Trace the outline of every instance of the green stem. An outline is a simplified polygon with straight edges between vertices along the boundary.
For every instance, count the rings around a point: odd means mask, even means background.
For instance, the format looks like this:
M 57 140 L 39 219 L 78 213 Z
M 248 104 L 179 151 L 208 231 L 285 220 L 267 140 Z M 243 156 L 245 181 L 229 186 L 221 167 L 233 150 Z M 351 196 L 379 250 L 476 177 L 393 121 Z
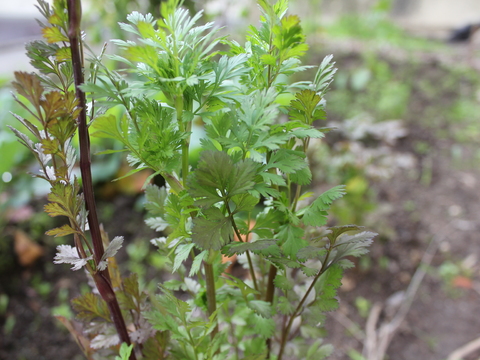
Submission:
M 249 269 L 252 280 L 254 285 L 254 289 L 258 292 L 259 292 L 256 276 L 253 264 L 250 253 L 247 249 L 246 254 L 249 265 Z M 239 231 L 233 216 L 233 214 L 228 204 L 226 204 L 226 208 L 232 223 L 234 231 L 236 235 L 240 242 L 244 242 Z
M 211 263 L 211 259 L 206 260 L 208 261 L 204 261 L 205 281 L 206 279 L 207 301 L 208 315 L 211 316 L 216 310 L 216 298 L 215 283 L 213 267 Z M 218 332 L 218 322 L 211 334 L 212 340 Z
M 267 287 L 266 295 L 265 300 L 268 302 L 273 303 L 275 286 L 274 285 L 274 280 L 276 276 L 277 272 L 277 267 L 272 264 L 271 264 L 269 269 L 269 273 Z
M 298 200 L 301 194 L 301 185 L 297 185 L 296 190 L 296 192 L 293 204 L 292 203 L 291 210 L 293 212 L 295 212 L 298 204 Z
M 255 271 L 253 265 L 253 264 L 250 253 L 248 250 L 246 251 L 247 259 L 249 264 L 250 274 L 251 275 L 254 286 L 255 291 L 259 291 L 256 278 Z
M 180 131 L 185 133 L 189 132 L 189 128 L 191 128 L 191 123 L 185 124 L 183 120 L 184 99 L 182 95 L 176 95 L 174 101 L 177 116 L 177 120 L 179 127 Z M 189 136 L 182 141 L 182 172 L 183 186 L 186 186 L 186 181 L 188 176 L 189 168 Z
M 272 264 L 271 263 L 269 270 L 266 295 L 265 300 L 266 301 L 272 304 L 273 302 L 275 289 L 274 280 L 276 276 L 277 272 L 277 267 Z M 268 338 L 266 341 L 267 349 L 267 359 L 269 358 L 271 349 L 272 338 Z

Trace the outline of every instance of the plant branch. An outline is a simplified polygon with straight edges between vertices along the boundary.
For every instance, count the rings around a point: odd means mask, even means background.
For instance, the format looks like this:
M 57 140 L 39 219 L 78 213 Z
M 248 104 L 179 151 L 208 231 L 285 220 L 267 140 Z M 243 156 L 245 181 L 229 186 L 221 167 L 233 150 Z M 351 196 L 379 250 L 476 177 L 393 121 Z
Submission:
M 189 137 L 182 140 L 182 173 L 183 185 L 185 186 L 188 175 L 189 167 Z M 177 120 L 179 127 L 181 131 L 185 132 L 189 131 L 188 128 L 191 123 L 186 126 L 183 120 L 184 99 L 183 96 L 178 96 L 178 94 L 175 98 L 174 102 L 177 116 Z
M 85 94 L 81 91 L 79 86 L 84 83 L 83 64 L 80 47 L 81 0 L 68 0 L 67 5 L 68 9 L 69 25 L 68 35 L 70 43 L 72 62 L 75 84 L 77 98 L 79 103 L 80 111 L 78 121 L 78 125 L 80 148 L 80 166 L 82 177 L 85 202 L 88 213 L 88 218 L 93 244 L 95 264 L 99 264 L 104 253 L 104 249 L 100 229 L 96 208 L 91 171 L 90 146 L 90 142 L 87 123 Z M 103 299 L 107 302 L 111 316 L 121 341 L 130 345 L 130 340 L 126 326 L 119 305 L 112 287 L 110 277 L 107 269 L 92 274 L 98 290 Z M 137 360 L 133 351 L 130 356 L 130 360 Z
M 310 293 L 313 289 L 317 281 L 324 272 L 329 268 L 328 263 L 330 253 L 331 249 L 329 249 L 323 262 L 321 268 L 319 272 L 315 277 L 293 313 L 292 313 L 286 327 L 282 329 L 282 335 L 279 354 L 277 360 L 282 360 L 283 355 L 287 339 L 289 333 L 294 320 L 302 308 L 306 300 Z
M 273 304 L 273 302 L 275 290 L 274 280 L 276 276 L 277 272 L 277 267 L 272 264 L 270 264 L 268 279 L 267 286 L 265 301 L 269 302 L 269 303 Z M 268 338 L 266 341 L 267 349 L 267 359 L 269 358 L 271 349 L 272 338 Z
M 207 305 L 209 317 L 216 311 L 216 304 L 215 281 L 214 276 L 213 265 L 209 261 L 211 260 L 209 259 L 206 261 L 204 261 L 204 265 L 206 285 Z M 217 324 L 211 334 L 212 340 L 218 332 L 218 324 Z
M 249 269 L 252 280 L 254 285 L 254 289 L 259 293 L 259 289 L 257 283 L 256 276 L 251 257 L 250 253 L 247 249 L 246 254 L 249 265 Z M 226 207 L 230 217 L 234 231 L 239 241 L 244 242 L 239 231 L 230 208 L 228 204 L 226 204 Z M 247 241 L 247 238 L 244 240 Z
M 78 126 L 80 149 L 80 167 L 82 178 L 85 201 L 88 214 L 88 218 L 94 250 L 94 258 L 96 263 L 99 263 L 103 255 L 104 251 L 94 197 L 91 170 L 90 147 L 90 143 L 86 117 L 86 103 L 85 94 L 80 90 L 79 86 L 84 83 L 83 66 L 81 59 L 79 43 L 80 41 L 80 21 L 81 19 L 80 0 L 68 0 L 69 21 L 70 27 L 68 32 L 72 57 L 72 63 L 74 75 L 76 91 L 76 95 L 79 103 L 80 111 L 78 122 Z

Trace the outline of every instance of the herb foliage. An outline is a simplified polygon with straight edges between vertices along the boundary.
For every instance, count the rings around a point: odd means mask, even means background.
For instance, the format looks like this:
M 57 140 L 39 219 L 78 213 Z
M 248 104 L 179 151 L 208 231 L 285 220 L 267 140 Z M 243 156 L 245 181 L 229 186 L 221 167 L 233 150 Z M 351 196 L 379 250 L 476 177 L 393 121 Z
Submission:
M 120 53 L 110 56 L 122 70 L 113 70 L 102 64 L 102 56 L 90 56 L 90 68 L 81 63 L 81 48 L 88 48 L 81 37 L 79 0 L 55 0 L 52 7 L 40 0 L 39 8 L 47 23 L 41 25 L 45 40 L 28 44 L 27 51 L 38 73 L 16 73 L 14 85 L 20 103 L 32 116 L 28 119 L 16 116 L 31 134 L 12 128 L 21 143 L 31 150 L 41 166 L 38 175 L 52 185 L 45 211 L 51 216 L 65 216 L 68 223 L 47 233 L 53 236 L 73 235 L 75 246 L 59 245 L 55 263 L 69 263 L 74 271 L 85 267 L 95 291 L 71 301 L 86 334 L 72 332 L 88 357 L 92 358 L 92 349 L 105 359 L 279 359 L 292 355 L 300 359 L 325 359 L 333 350 L 318 339 L 326 312 L 337 309 L 336 293 L 345 269 L 353 265 L 347 258 L 365 254 L 375 234 L 356 226 L 328 227 L 328 212 L 333 201 L 345 195 L 344 186 L 337 186 L 316 197 L 305 189 L 313 180 L 306 154 L 311 139 L 323 138 L 330 129 L 313 126 L 325 118 L 325 97 L 336 70 L 330 55 L 319 66 L 313 81 L 289 82 L 293 74 L 309 69 L 299 60 L 308 49 L 298 16 L 287 15 L 288 1 L 280 0 L 272 5 L 266 0 L 258 0 L 262 15 L 260 27 L 250 26 L 244 46 L 220 35 L 212 22 L 200 25 L 201 12 L 192 17 L 174 0 L 162 4 L 160 21 L 134 11 L 120 27 L 135 40 L 114 40 Z M 165 179 L 166 187 L 146 185 L 147 225 L 167 236 L 152 240 L 169 259 L 177 279 L 160 284 L 160 294 L 148 296 L 141 290 L 136 274 L 122 279 L 114 256 L 124 241 L 120 235 L 109 241 L 98 225 L 89 171 L 88 128 L 95 137 L 114 139 L 124 145 L 122 150 L 107 150 L 103 153 L 125 151 L 133 173 L 149 168 Z M 195 123 L 202 123 L 205 130 L 199 162 L 191 168 L 190 140 Z M 73 171 L 77 154 L 71 139 L 79 131 L 83 191 Z M 227 268 L 232 256 L 249 271 L 245 278 L 233 277 Z

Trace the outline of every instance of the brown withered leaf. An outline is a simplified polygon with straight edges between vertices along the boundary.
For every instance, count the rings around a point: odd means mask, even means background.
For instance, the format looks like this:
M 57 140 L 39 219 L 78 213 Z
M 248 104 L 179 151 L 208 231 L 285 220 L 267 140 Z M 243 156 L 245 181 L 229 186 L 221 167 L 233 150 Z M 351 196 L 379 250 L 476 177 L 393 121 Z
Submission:
M 40 82 L 39 78 L 33 73 L 21 72 L 14 72 L 15 79 L 12 83 L 17 93 L 23 96 L 29 100 L 29 101 L 38 108 L 44 89 Z
M 32 240 L 26 233 L 21 230 L 16 230 L 14 234 L 14 250 L 18 258 L 19 262 L 22 266 L 29 266 L 34 264 L 37 259 L 44 255 L 44 248 Z
M 93 360 L 94 350 L 90 346 L 90 340 L 83 335 L 81 331 L 77 327 L 75 323 L 68 319 L 62 316 L 56 315 L 55 316 L 67 329 L 73 337 L 82 351 L 85 356 L 86 356 L 87 360 Z
M 96 321 L 108 322 L 112 322 L 107 304 L 101 297 L 96 295 L 92 293 L 87 293 L 87 294 L 74 298 L 71 302 L 73 308 L 77 315 L 76 314 L 77 319 L 86 323 Z
M 44 99 L 41 100 L 40 104 L 44 111 L 44 116 L 48 126 L 54 125 L 54 122 L 50 123 L 56 119 L 56 118 L 64 116 L 68 114 L 67 110 L 66 110 L 64 105 L 65 101 L 64 96 L 58 91 L 50 91 L 49 93 L 45 94 Z

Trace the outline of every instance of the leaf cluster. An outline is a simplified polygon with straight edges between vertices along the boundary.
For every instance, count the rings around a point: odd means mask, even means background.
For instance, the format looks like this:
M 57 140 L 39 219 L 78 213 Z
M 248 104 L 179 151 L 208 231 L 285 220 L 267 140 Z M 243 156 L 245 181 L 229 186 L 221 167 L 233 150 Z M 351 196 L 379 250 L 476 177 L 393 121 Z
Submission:
M 68 223 L 47 233 L 54 236 L 74 235 L 75 246 L 59 245 L 55 263 L 68 263 L 75 270 L 86 267 L 94 287 L 101 294 L 89 293 L 71 301 L 78 320 L 84 323 L 93 349 L 120 349 L 117 358 L 124 359 L 141 354 L 144 359 L 268 359 L 271 348 L 270 343 L 278 338 L 278 360 L 282 360 L 287 343 L 297 343 L 292 338 L 294 320 L 300 319 L 299 331 L 305 339 L 315 339 L 310 346 L 300 345 L 298 352 L 304 359 L 321 359 L 331 354 L 331 348 L 318 340 L 318 326 L 324 322 L 325 312 L 335 310 L 338 304 L 336 291 L 341 284 L 343 270 L 353 265 L 347 258 L 364 255 L 375 234 L 353 225 L 328 227 L 329 211 L 333 202 L 345 195 L 344 185 L 336 186 L 315 197 L 304 189 L 313 181 L 307 154 L 311 139 L 322 139 L 330 129 L 314 126 L 325 119 L 325 95 L 336 71 L 330 55 L 319 66 L 313 81 L 291 82 L 291 76 L 310 67 L 302 65 L 301 58 L 308 49 L 298 16 L 287 14 L 288 1 L 280 0 L 273 5 L 266 0 L 259 0 L 262 15 L 260 27 L 250 27 L 244 46 L 219 35 L 213 23 L 198 25 L 202 13 L 191 16 L 173 0 L 162 5 L 162 20 L 133 11 L 119 27 L 133 36 L 135 40 L 114 40 L 120 51 L 109 58 L 122 63 L 122 70 L 113 70 L 102 64 L 102 55 L 93 59 L 89 79 L 80 87 L 90 101 L 91 128 L 95 137 L 112 139 L 122 144 L 122 149 L 107 150 L 102 153 L 125 152 L 132 169 L 126 176 L 145 169 L 154 171 L 146 183 L 157 174 L 165 179 L 165 188 L 147 184 L 145 190 L 146 224 L 162 234 L 154 242 L 170 261 L 171 270 L 179 276 L 160 286 L 161 294 L 149 297 L 142 291 L 136 274 L 123 279 L 113 256 L 123 244 L 123 237 L 114 237 L 102 255 L 98 255 L 98 243 L 89 242 L 86 211 L 79 185 L 72 172 L 76 154 L 71 144 L 80 112 L 79 101 L 71 88 L 73 81 L 71 58 L 67 46 L 70 37 L 65 1 L 55 0 L 52 8 L 42 0 L 39 8 L 49 23 L 42 28 L 46 42 L 34 42 L 28 46 L 29 55 L 40 74 L 16 73 L 15 88 L 32 120 L 16 116 L 36 140 L 13 128 L 19 140 L 33 152 L 42 167 L 38 176 L 48 180 L 52 187 L 45 210 L 50 216 L 66 216 Z M 192 162 L 192 132 L 204 127 L 197 163 Z M 121 344 L 117 333 L 119 316 L 123 318 L 134 348 Z M 245 267 L 249 275 L 242 278 L 231 275 L 226 268 L 234 259 Z M 112 298 L 118 299 L 118 310 Z

